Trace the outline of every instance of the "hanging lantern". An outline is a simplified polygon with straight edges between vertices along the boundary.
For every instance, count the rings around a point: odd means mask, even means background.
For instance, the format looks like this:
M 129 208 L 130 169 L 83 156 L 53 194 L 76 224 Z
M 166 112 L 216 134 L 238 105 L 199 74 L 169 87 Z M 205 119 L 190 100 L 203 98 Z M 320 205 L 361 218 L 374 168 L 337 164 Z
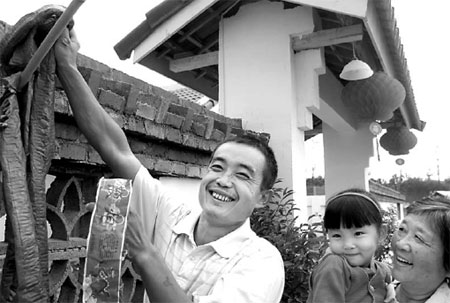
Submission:
M 370 78 L 349 82 L 344 88 L 341 95 L 343 103 L 358 117 L 360 121 L 369 122 L 377 120 L 382 121 L 388 121 L 393 115 L 394 110 L 398 108 L 403 102 L 406 96 L 406 92 L 404 87 L 399 81 L 383 72 L 375 72 Z
M 339 75 L 341 79 L 346 79 L 344 80 L 352 81 L 366 79 L 372 76 L 373 75 L 373 71 L 372 70 L 368 64 L 360 60 L 356 59 L 354 59 L 344 66 L 343 70 L 342 71 Z
M 404 155 L 409 153 L 409 150 L 413 148 L 417 143 L 417 138 L 405 125 L 398 127 L 391 127 L 387 128 L 387 132 L 380 138 L 380 145 L 392 155 Z

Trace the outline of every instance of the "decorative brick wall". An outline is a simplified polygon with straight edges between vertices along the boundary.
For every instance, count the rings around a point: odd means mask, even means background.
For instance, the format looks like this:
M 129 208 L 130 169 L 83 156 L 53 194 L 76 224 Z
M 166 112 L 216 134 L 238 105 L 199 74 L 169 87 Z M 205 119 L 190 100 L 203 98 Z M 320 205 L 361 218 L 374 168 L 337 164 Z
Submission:
M 147 168 L 157 175 L 164 175 L 200 178 L 211 153 L 219 142 L 227 138 L 243 133 L 242 123 L 241 119 L 232 119 L 213 112 L 195 103 L 186 100 L 180 99 L 175 95 L 118 71 L 87 57 L 80 55 L 78 65 L 83 76 L 94 94 L 105 109 L 124 130 L 128 137 L 132 150 Z M 56 159 L 67 159 L 81 163 L 99 165 L 104 163 L 78 130 L 71 118 L 71 112 L 64 91 L 60 90 L 57 94 L 55 109 L 58 126 L 56 135 L 58 145 Z M 253 133 L 268 140 L 269 135 Z

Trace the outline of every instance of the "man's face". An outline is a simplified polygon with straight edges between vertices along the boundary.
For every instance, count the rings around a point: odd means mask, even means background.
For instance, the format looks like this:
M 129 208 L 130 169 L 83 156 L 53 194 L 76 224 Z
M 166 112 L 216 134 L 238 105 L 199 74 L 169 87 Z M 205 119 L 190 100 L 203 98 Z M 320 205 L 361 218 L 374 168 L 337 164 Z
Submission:
M 392 245 L 392 249 L 394 253 L 392 273 L 395 279 L 403 283 L 423 283 L 425 281 L 439 285 L 444 279 L 446 274 L 443 263 L 444 247 L 438 235 L 431 226 L 427 219 L 423 216 L 410 214 L 406 216 L 393 236 Z
M 203 178 L 200 185 L 199 198 L 200 204 L 203 210 L 203 214 L 209 221 L 217 226 L 234 229 L 240 226 L 251 214 L 254 208 L 263 205 L 268 197 L 268 191 L 261 191 L 260 187 L 263 177 L 263 170 L 265 166 L 265 156 L 257 149 L 248 145 L 232 142 L 227 142 L 222 145 L 216 150 L 208 167 L 208 172 Z
M 368 225 L 358 228 L 350 228 L 330 229 L 328 230 L 329 244 L 330 248 L 333 253 L 341 255 L 346 258 L 350 265 L 357 266 L 368 267 L 374 255 L 377 248 L 379 239 L 380 239 L 377 226 L 373 223 L 372 225 Z

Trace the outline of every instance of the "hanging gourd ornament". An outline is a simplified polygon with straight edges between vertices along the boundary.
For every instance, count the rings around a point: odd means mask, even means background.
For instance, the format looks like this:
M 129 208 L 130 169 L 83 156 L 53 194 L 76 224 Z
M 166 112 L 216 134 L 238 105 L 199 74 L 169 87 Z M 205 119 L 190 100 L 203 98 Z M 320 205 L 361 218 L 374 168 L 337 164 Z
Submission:
M 386 132 L 380 139 L 380 145 L 392 155 L 404 155 L 409 153 L 409 150 L 413 148 L 417 143 L 417 137 L 405 126 L 396 126 L 394 127 L 388 127 Z
M 396 79 L 383 72 L 376 72 L 370 78 L 348 82 L 342 91 L 341 97 L 344 104 L 358 117 L 359 121 L 369 122 L 378 120 L 379 121 L 388 121 L 393 115 L 394 110 L 398 108 L 403 102 L 406 96 L 406 92 L 404 86 Z

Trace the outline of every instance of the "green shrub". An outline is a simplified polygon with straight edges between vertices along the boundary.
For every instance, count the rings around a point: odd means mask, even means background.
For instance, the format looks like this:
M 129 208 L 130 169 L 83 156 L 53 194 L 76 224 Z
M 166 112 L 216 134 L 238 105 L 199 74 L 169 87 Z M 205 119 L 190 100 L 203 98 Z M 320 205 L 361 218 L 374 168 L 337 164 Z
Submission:
M 285 288 L 281 302 L 285 303 L 306 302 L 309 289 L 309 277 L 312 270 L 326 249 L 326 245 L 325 236 L 323 232 L 322 223 L 316 223 L 310 224 L 304 223 L 300 224 L 296 222 L 297 218 L 295 215 L 296 208 L 292 197 L 293 191 L 286 188 L 275 188 L 273 197 L 265 207 L 256 209 L 251 217 L 251 221 L 252 229 L 260 236 L 266 239 L 276 246 L 283 258 L 285 270 Z

